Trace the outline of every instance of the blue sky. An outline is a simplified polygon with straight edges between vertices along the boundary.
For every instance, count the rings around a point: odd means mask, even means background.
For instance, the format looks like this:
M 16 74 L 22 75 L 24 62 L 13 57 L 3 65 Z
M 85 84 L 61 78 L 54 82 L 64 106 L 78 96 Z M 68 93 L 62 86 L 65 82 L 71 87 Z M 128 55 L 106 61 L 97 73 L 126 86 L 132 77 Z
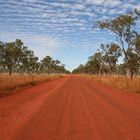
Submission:
M 116 15 L 127 13 L 135 8 L 140 9 L 140 0 L 0 0 L 0 40 L 5 42 L 6 41 L 13 41 L 18 38 L 22 39 L 25 45 L 34 51 L 37 56 L 41 59 L 47 55 L 51 55 L 55 59 L 59 59 L 62 63 L 66 64 L 67 69 L 71 70 L 77 67 L 78 65 L 86 62 L 89 56 L 91 56 L 99 47 L 101 43 L 111 42 L 116 39 L 113 34 L 109 32 L 101 31 L 98 29 L 92 29 L 92 25 L 99 20 L 109 19 L 118 16 Z M 137 28 L 140 29 L 139 23 Z

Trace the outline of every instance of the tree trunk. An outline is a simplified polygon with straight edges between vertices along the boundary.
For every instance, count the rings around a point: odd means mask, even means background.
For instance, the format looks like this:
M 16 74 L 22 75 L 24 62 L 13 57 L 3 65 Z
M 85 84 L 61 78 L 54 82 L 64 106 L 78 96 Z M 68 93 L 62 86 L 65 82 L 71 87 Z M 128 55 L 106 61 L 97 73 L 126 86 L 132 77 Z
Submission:
M 126 59 L 128 63 L 130 72 L 130 78 L 132 81 L 134 73 L 132 69 L 131 71 L 131 66 L 130 61 L 127 54 L 125 50 L 124 44 L 122 40 L 122 38 L 120 38 L 120 39 L 122 46 L 122 50 L 124 53 Z
M 102 67 L 101 65 L 98 73 L 99 77 L 100 75 L 101 77 Z
M 132 70 L 130 72 L 130 78 L 132 82 L 133 76 L 134 74 Z
M 8 66 L 9 75 L 12 75 L 12 67 L 10 66 Z
M 9 71 L 9 75 L 12 75 L 12 73 L 13 72 Z

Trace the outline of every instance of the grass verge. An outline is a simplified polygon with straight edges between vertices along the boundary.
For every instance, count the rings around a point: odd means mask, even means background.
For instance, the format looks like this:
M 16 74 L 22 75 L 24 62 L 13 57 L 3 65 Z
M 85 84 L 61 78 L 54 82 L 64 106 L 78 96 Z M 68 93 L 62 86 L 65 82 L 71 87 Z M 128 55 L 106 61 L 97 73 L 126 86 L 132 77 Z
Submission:
M 10 76 L 7 74 L 0 74 L 0 96 L 2 96 L 10 94 L 15 91 L 21 88 L 35 85 L 42 82 L 46 82 L 57 79 L 63 77 L 62 75 L 55 75 L 39 74 L 35 74 L 31 75 L 25 74 L 14 74 Z
M 136 93 L 140 94 L 140 78 L 138 75 L 136 78 L 135 76 L 131 82 L 130 77 L 122 76 L 117 76 L 119 75 L 115 76 L 101 76 L 91 75 L 93 76 L 88 76 L 89 78 L 94 79 L 94 80 L 102 83 L 110 87 L 122 90 L 127 92 Z

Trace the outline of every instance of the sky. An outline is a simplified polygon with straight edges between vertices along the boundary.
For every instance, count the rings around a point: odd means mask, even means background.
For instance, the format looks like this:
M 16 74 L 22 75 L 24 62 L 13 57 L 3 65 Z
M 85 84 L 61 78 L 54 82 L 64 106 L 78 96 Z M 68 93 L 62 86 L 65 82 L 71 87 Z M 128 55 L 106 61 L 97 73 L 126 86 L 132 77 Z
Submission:
M 34 50 L 35 54 L 41 59 L 46 56 L 49 55 L 55 59 L 59 59 L 63 64 L 66 64 L 66 68 L 71 71 L 79 65 L 85 63 L 89 56 L 93 55 L 99 48 L 101 43 L 110 43 L 117 39 L 113 33 L 99 30 L 98 28 L 93 28 L 93 25 L 98 21 L 102 20 L 111 19 L 118 16 L 118 15 L 127 13 L 132 10 L 136 8 L 140 11 L 140 0 L 0 0 L 0 41 L 7 42 L 14 41 L 17 39 L 21 39 L 26 47 L 27 45 L 29 49 Z M 136 28 L 140 31 L 140 21 Z

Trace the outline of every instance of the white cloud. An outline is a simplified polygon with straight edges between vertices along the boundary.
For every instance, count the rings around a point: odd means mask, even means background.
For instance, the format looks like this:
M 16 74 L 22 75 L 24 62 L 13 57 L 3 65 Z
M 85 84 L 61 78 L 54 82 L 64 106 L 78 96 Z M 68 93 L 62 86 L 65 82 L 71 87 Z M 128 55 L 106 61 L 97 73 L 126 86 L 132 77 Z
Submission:
M 104 2 L 105 6 L 112 6 L 113 7 L 118 6 L 122 3 L 121 2 L 120 0 L 107 0 L 105 1 Z
M 118 10 L 114 9 L 109 9 L 108 12 L 109 15 L 113 15 L 118 13 Z
M 72 47 L 75 53 L 80 50 L 82 53 L 82 51 L 86 54 L 94 48 L 98 47 L 101 42 L 106 42 L 113 38 L 114 40 L 112 33 L 101 32 L 98 28 L 93 30 L 92 26 L 96 21 L 101 20 L 112 18 L 120 14 L 125 14 L 128 10 L 136 8 L 140 9 L 140 4 L 135 0 L 124 1 L 120 0 L 59 0 L 54 0 L 56 1 L 50 0 L 0 0 L 0 28 L 1 32 L 0 41 L 13 41 L 17 38 L 22 39 L 25 44 L 31 49 L 35 51 L 35 54 L 41 58 L 47 55 L 53 55 L 55 53 L 63 50 L 65 55 L 65 48 L 68 52 L 67 51 L 68 55 Z M 82 49 L 75 50 L 75 46 L 78 46 Z M 71 52 L 71 56 L 68 56 L 75 59 Z M 82 60 L 79 58 L 78 63 Z M 62 58 L 62 54 L 58 57 Z
M 92 4 L 99 5 L 103 4 L 105 0 L 87 0 L 88 2 Z
M 129 8 L 133 10 L 133 9 L 137 8 L 136 9 L 140 10 L 140 4 L 135 5 L 135 4 L 126 3 L 122 5 L 121 4 L 121 8 L 125 9 L 129 9 Z
M 64 8 L 73 9 L 81 10 L 85 8 L 86 7 L 82 4 L 78 4 L 74 3 L 76 4 L 66 3 L 57 2 L 53 2 L 51 3 L 47 3 L 51 6 L 56 7 L 60 7 Z
M 0 40 L 4 42 L 9 42 L 17 40 L 15 39 L 20 39 L 24 42 L 25 46 L 26 46 L 30 47 L 28 48 L 34 50 L 36 55 L 40 57 L 41 58 L 45 56 L 46 55 L 51 55 L 56 52 L 55 51 L 61 47 L 63 47 L 62 43 L 63 43 L 64 39 L 63 41 L 61 41 L 57 38 L 52 37 L 47 35 L 43 35 L 29 34 L 18 34 L 14 32 L 15 33 L 3 32 L 2 33 L 2 37 L 1 35 Z
M 106 20 L 109 19 L 109 16 L 102 16 L 102 17 L 98 19 L 102 20 Z
M 95 4 L 93 5 L 98 5 L 109 6 L 110 8 L 110 6 L 114 7 L 120 5 L 121 3 L 121 1 L 119 0 L 88 0 L 88 3 Z
M 37 2 L 39 0 L 24 0 L 24 2 L 28 2 L 33 3 Z

